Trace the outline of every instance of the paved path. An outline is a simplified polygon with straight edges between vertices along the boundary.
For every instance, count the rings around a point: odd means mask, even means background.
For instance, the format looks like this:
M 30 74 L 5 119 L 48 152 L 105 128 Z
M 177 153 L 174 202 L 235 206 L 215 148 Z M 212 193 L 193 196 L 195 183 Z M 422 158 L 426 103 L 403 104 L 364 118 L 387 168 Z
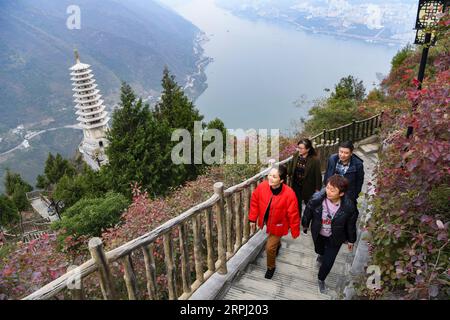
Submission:
M 218 298 L 226 300 L 310 300 L 341 299 L 345 296 L 342 293 L 348 279 L 356 248 L 350 253 L 346 246 L 342 246 L 331 272 L 326 280 L 327 290 L 326 294 L 319 294 L 317 284 L 317 277 L 318 269 L 315 262 L 317 256 L 314 250 L 311 236 L 309 232 L 308 235 L 301 234 L 300 238 L 294 239 L 289 235 L 282 238 L 282 246 L 276 261 L 276 270 L 273 278 L 269 280 L 264 278 L 266 270 L 266 254 L 264 248 L 255 260 L 248 265 L 245 270 L 236 276 L 228 291 Z M 365 172 L 365 182 L 363 188 L 363 193 L 372 192 L 368 182 L 372 180 L 373 171 L 377 161 L 378 144 L 374 141 L 369 139 L 365 144 L 356 149 L 355 153 L 364 160 Z M 365 200 L 361 198 L 360 218 L 365 219 Z
M 50 221 L 57 221 L 58 219 L 57 215 L 49 215 L 48 212 L 48 207 L 46 203 L 40 199 L 34 199 L 31 201 L 31 205 L 36 212 L 40 214 L 39 215 L 45 219 L 50 219 Z
M 46 132 L 58 130 L 63 129 L 70 129 L 81 130 L 78 125 L 69 125 L 61 127 L 60 127 L 43 130 L 37 132 L 33 132 L 26 135 L 25 138 L 20 144 L 13 148 L 0 154 L 0 156 L 3 156 L 13 152 L 20 149 L 25 149 L 29 147 L 29 140 L 33 139 L 33 138 L 42 134 Z

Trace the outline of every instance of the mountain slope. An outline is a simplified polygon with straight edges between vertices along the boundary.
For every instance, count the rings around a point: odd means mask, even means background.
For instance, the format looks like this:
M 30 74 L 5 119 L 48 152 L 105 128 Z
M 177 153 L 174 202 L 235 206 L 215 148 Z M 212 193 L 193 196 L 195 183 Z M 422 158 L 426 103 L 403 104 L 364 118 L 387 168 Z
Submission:
M 0 133 L 8 128 L 13 128 L 22 123 L 35 123 L 50 116 L 64 123 L 73 123 L 75 119 L 72 108 L 71 86 L 68 69 L 73 63 L 73 52 L 74 46 L 79 49 L 83 62 L 91 63 L 102 92 L 110 104 L 118 98 L 112 95 L 118 90 L 121 80 L 129 81 L 141 95 L 155 94 L 159 91 L 163 65 L 168 65 L 180 83 L 184 82 L 187 76 L 197 71 L 196 63 L 199 59 L 199 54 L 194 54 L 193 45 L 199 30 L 174 12 L 153 1 L 133 0 L 124 2 L 114 0 L 76 1 L 81 11 L 81 30 L 69 30 L 66 25 L 66 21 L 69 16 L 65 11 L 74 1 L 66 0 L 19 0 L 0 2 L 0 104 Z

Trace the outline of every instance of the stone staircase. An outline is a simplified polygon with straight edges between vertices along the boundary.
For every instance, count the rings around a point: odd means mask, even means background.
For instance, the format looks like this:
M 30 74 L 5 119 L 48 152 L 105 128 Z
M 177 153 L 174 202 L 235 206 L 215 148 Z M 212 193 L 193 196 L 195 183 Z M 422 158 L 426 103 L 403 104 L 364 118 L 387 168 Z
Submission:
M 318 269 L 316 265 L 316 259 L 317 255 L 314 251 L 314 247 L 310 233 L 306 235 L 302 234 L 295 240 L 289 235 L 282 238 L 282 246 L 276 261 L 276 270 L 272 279 L 268 280 L 264 278 L 266 270 L 266 254 L 263 248 L 257 257 L 235 276 L 228 289 L 224 291 L 216 298 L 226 300 L 321 300 L 344 299 L 344 290 L 351 279 L 351 272 L 354 262 L 363 263 L 367 256 L 366 250 L 360 250 L 367 245 L 361 241 L 361 247 L 359 251 L 361 232 L 358 231 L 358 240 L 352 252 L 349 252 L 346 245 L 342 246 L 332 269 L 325 282 L 327 289 L 325 294 L 318 293 L 317 278 Z M 371 193 L 373 188 L 367 183 L 373 179 L 373 171 L 378 160 L 377 153 L 379 149 L 379 144 L 376 137 L 371 137 L 357 144 L 356 154 L 364 160 L 365 174 L 365 180 L 362 193 Z M 365 222 L 368 218 L 366 213 L 367 203 L 363 195 L 360 199 L 360 218 Z
M 264 278 L 266 270 L 266 254 L 264 249 L 256 260 L 248 266 L 244 273 L 239 274 L 230 289 L 223 298 L 225 300 L 251 300 L 255 299 L 264 300 L 322 300 L 335 299 L 339 298 L 338 293 L 342 290 L 349 268 L 352 258 L 351 254 L 345 246 L 342 247 L 338 255 L 335 263 L 326 281 L 327 289 L 326 294 L 319 294 L 317 284 L 317 277 L 318 269 L 316 265 L 316 259 L 317 255 L 314 250 L 311 234 L 303 235 L 294 240 L 290 235 L 282 238 L 282 246 L 276 261 L 276 270 L 273 278 L 269 280 Z

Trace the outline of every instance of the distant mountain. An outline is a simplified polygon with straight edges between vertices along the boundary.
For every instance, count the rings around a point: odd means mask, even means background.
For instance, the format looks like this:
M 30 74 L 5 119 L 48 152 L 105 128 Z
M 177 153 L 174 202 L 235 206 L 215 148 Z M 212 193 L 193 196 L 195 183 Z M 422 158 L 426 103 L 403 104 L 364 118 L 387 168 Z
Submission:
M 201 31 L 171 9 L 154 0 L 0 0 L 0 194 L 3 190 L 3 180 L 6 168 L 21 173 L 28 182 L 34 185 L 38 174 L 42 173 L 48 152 L 61 153 L 65 158 L 73 156 L 82 137 L 81 130 L 65 129 L 47 132 L 28 141 L 27 136 L 43 129 L 54 128 L 76 123 L 69 68 L 74 64 L 74 48 L 78 49 L 82 62 L 91 64 L 100 90 L 109 111 L 120 100 L 119 91 L 122 80 L 128 81 L 141 97 L 157 99 L 161 88 L 160 83 L 164 65 L 168 66 L 180 85 L 186 86 L 186 93 L 193 99 L 199 96 L 206 87 L 203 69 L 208 62 L 199 44 Z M 70 5 L 78 5 L 81 15 L 81 29 L 68 30 L 66 23 L 70 15 L 67 10 Z
M 392 45 L 404 45 L 414 39 L 414 33 L 413 29 L 417 10 L 417 0 L 371 0 L 367 1 L 359 0 L 216 0 L 217 4 L 239 16 L 251 19 L 263 19 L 271 22 L 287 24 L 308 32 L 331 34 L 340 37 L 348 37 L 376 43 Z
M 181 85 L 187 81 L 187 77 L 198 72 L 197 64 L 202 54 L 201 50 L 194 50 L 195 41 L 200 30 L 170 9 L 153 0 L 128 0 L 124 1 L 112 0 L 20 0 L 8 1 L 0 0 L 0 134 L 20 124 L 35 128 L 45 127 L 54 120 L 59 124 L 69 124 L 75 122 L 70 78 L 68 68 L 74 63 L 73 49 L 78 48 L 82 61 L 92 65 L 99 86 L 109 105 L 116 102 L 121 80 L 128 81 L 142 96 L 156 95 L 160 89 L 163 65 L 168 65 Z M 67 8 L 74 4 L 78 5 L 81 11 L 81 30 L 69 30 L 66 25 L 68 17 Z M 189 93 L 194 97 L 204 88 L 200 86 Z

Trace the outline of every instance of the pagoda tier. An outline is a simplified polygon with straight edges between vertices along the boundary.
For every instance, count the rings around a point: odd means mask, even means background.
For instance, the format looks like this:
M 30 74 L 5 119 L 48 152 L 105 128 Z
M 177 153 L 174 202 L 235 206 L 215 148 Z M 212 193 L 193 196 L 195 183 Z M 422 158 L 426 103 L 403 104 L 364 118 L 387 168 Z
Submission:
M 107 162 L 107 158 L 104 152 L 104 148 L 109 144 L 106 138 L 106 132 L 108 128 L 109 117 L 97 84 L 92 70 L 90 65 L 81 63 L 77 51 L 76 54 L 76 64 L 70 68 L 70 74 L 74 93 L 73 95 L 75 104 L 78 126 L 83 130 L 84 136 L 79 148 L 80 151 L 83 155 L 85 161 L 94 169 L 98 169 L 103 163 Z
M 95 109 L 94 109 L 89 112 L 89 109 L 87 112 L 80 110 L 79 110 L 74 114 L 79 115 L 82 116 L 80 115 L 90 116 L 98 113 L 98 111 L 102 112 L 105 111 L 106 107 L 102 105 L 99 110 Z

